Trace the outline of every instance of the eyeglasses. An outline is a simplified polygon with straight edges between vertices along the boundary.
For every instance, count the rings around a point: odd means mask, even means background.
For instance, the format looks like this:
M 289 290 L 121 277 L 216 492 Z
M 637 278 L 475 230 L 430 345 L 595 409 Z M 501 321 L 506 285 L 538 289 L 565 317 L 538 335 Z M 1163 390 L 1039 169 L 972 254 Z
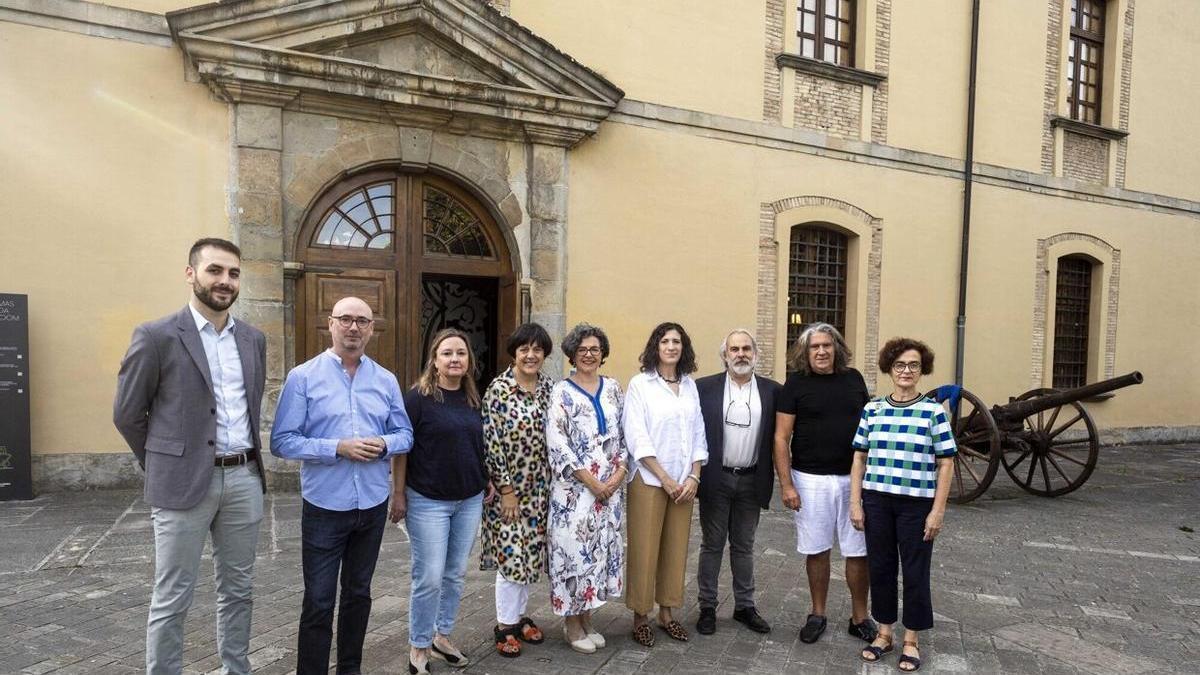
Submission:
M 749 428 L 751 425 L 751 408 L 748 401 L 735 400 L 730 402 L 725 412 L 724 423 L 727 425 L 740 428 Z
M 576 350 L 576 355 L 593 355 L 597 356 L 602 354 L 602 349 L 598 346 L 593 346 L 591 347 L 581 347 Z
M 897 373 L 901 373 L 907 370 L 916 373 L 920 373 L 922 369 L 922 364 L 918 360 L 913 362 L 895 362 L 892 366 L 892 370 Z
M 348 328 L 352 325 L 356 325 L 360 329 L 364 329 L 373 324 L 373 319 L 364 317 L 356 317 L 349 315 L 342 315 L 340 316 L 331 316 L 330 318 L 335 320 L 343 328 Z

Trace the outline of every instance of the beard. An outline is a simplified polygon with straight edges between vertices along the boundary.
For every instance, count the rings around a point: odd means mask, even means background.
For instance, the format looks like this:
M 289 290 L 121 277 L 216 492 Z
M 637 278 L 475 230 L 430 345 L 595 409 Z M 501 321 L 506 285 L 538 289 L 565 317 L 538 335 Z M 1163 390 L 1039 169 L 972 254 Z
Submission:
M 728 367 L 732 372 L 740 376 L 748 375 L 753 372 L 755 365 L 754 361 L 749 361 L 747 362 L 729 362 Z
M 212 295 L 213 288 L 206 288 L 197 282 L 193 282 L 193 293 L 199 301 L 206 306 L 215 311 L 224 311 L 228 309 L 238 297 L 238 291 L 224 286 L 223 290 L 227 290 L 230 294 L 229 300 L 224 302 L 215 299 Z

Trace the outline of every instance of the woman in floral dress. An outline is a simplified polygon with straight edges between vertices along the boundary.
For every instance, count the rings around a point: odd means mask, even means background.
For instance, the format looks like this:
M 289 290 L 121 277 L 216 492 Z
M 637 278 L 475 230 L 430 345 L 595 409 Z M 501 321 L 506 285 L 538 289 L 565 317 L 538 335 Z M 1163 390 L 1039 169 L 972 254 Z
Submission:
M 518 327 L 508 340 L 507 350 L 514 364 L 491 382 L 483 397 L 483 430 L 486 462 L 490 478 L 499 496 L 485 507 L 482 532 L 481 570 L 496 570 L 495 593 L 497 624 L 494 629 L 495 647 L 502 657 L 518 657 L 521 652 L 521 641 L 537 644 L 544 640 L 541 630 L 526 614 L 530 584 L 537 583 L 546 568 L 546 521 L 550 488 L 550 472 L 546 454 L 545 412 L 549 404 L 552 381 L 540 371 L 552 346 L 551 339 L 543 327 L 533 322 Z
M 621 523 L 623 515 L 622 488 L 626 475 L 626 450 L 620 424 L 623 396 L 617 381 L 597 373 L 609 353 L 609 340 L 601 329 L 580 323 L 563 340 L 562 349 L 575 369 L 573 374 L 553 387 L 546 425 L 547 447 L 551 469 L 550 527 L 549 531 L 551 598 L 554 613 L 564 616 L 564 634 L 572 649 L 588 654 L 605 645 L 604 637 L 592 626 L 592 612 L 612 597 L 619 597 L 622 591 L 621 571 L 622 563 Z

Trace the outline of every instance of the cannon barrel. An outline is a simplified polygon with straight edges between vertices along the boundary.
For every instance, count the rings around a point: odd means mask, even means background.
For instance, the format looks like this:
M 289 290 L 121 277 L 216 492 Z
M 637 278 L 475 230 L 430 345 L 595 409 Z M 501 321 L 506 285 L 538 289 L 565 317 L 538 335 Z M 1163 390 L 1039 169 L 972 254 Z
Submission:
M 1021 420 L 1033 414 L 1129 386 L 1143 383 L 1143 377 L 1140 371 L 1134 371 L 1125 375 L 1068 390 L 1057 391 L 1025 400 L 1013 401 L 1005 405 L 995 405 L 992 410 L 993 416 L 999 423 L 1003 417 L 1004 421 Z

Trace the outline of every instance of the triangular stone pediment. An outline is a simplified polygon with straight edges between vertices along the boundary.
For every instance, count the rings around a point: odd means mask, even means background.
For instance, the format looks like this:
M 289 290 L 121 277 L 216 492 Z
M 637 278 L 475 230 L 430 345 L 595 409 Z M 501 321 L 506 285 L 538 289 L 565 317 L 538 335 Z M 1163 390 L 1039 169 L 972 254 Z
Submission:
M 624 94 L 619 88 L 480 0 L 234 0 L 168 13 L 168 25 L 199 78 L 224 100 L 266 103 L 286 108 L 436 127 L 466 129 L 487 135 L 534 137 L 540 141 L 571 145 L 594 132 Z

